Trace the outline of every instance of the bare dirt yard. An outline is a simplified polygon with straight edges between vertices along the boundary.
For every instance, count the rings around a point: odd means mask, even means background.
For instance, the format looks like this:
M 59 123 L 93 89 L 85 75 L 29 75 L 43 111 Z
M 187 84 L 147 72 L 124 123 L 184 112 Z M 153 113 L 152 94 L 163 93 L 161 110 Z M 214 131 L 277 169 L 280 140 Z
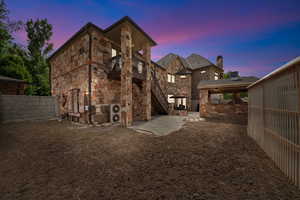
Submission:
M 0 126 L 0 200 L 6 200 L 14 199 L 49 200 L 72 199 L 76 200 L 117 199 L 159 199 L 186 200 L 193 199 L 244 200 L 248 199 L 259 200 L 287 200 L 300 199 L 300 190 L 290 184 L 288 180 L 255 143 L 246 134 L 246 126 L 218 120 L 203 122 L 191 122 L 184 125 L 183 129 L 163 137 L 155 137 L 134 132 L 133 130 L 116 127 L 100 128 L 83 128 L 67 122 L 60 123 L 55 121 L 43 122 L 29 122 L 5 124 Z

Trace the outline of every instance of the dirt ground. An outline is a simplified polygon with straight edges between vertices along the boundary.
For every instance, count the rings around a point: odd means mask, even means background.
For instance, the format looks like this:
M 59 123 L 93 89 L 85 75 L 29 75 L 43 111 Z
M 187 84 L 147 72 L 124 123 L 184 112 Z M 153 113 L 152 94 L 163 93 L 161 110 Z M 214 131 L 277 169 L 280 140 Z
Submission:
M 117 127 L 99 128 L 83 128 L 66 122 L 60 123 L 55 121 L 14 123 L 1 125 L 0 130 L 0 200 L 17 199 L 48 200 L 72 199 L 76 200 L 117 199 L 170 199 L 174 200 L 193 199 L 243 200 L 250 199 L 257 200 L 300 199 L 300 190 L 293 186 L 273 163 L 246 134 L 246 126 L 229 122 L 223 123 L 218 120 L 205 122 L 192 122 L 185 125 L 182 130 L 163 137 L 155 137 L 134 132 L 133 130 Z

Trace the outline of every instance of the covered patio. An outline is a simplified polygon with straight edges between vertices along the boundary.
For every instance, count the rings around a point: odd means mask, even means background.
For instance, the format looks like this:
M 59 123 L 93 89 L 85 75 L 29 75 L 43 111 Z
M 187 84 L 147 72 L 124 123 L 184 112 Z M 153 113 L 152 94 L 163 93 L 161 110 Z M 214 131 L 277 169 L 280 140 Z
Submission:
M 197 88 L 199 89 L 199 97 L 200 117 L 210 117 L 214 115 L 233 115 L 246 114 L 247 112 L 248 99 L 247 94 L 247 87 L 258 79 L 255 77 L 237 77 L 237 78 L 218 80 L 212 80 L 200 81 Z M 241 94 L 243 94 L 244 98 L 241 98 Z

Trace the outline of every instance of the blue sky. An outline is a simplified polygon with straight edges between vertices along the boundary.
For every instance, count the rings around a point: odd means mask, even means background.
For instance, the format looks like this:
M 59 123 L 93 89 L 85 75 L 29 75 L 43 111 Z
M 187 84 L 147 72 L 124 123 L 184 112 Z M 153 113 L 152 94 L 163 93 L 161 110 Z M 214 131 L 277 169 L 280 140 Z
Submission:
M 238 70 L 243 75 L 254 75 L 260 77 L 270 72 L 286 62 L 300 55 L 300 13 L 299 15 L 300 0 L 254 0 L 250 1 L 232 0 L 212 0 L 208 1 L 192 0 L 169 1 L 163 0 L 25 0 L 6 0 L 10 13 L 11 18 L 23 20 L 39 18 L 47 18 L 54 28 L 53 42 L 56 49 L 88 22 L 92 22 L 100 27 L 105 28 L 124 16 L 128 15 L 142 27 L 158 44 L 153 50 L 152 59 L 157 60 L 170 52 L 186 56 L 192 53 L 197 53 L 208 58 L 213 62 L 218 55 L 223 55 L 225 71 Z M 16 41 L 23 43 L 27 40 L 25 33 L 20 32 L 15 35 Z

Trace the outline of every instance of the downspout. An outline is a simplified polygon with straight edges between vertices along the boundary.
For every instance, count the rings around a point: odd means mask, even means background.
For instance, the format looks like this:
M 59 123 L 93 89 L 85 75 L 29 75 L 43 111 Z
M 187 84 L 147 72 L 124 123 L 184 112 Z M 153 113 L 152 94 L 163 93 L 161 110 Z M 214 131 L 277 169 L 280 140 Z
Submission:
M 89 56 L 88 69 L 88 96 L 89 94 L 88 103 L 88 115 L 89 123 L 92 124 L 92 112 L 91 105 L 92 89 L 91 85 L 92 79 L 92 36 L 90 32 L 88 30 L 89 42 L 89 53 L 88 58 Z

